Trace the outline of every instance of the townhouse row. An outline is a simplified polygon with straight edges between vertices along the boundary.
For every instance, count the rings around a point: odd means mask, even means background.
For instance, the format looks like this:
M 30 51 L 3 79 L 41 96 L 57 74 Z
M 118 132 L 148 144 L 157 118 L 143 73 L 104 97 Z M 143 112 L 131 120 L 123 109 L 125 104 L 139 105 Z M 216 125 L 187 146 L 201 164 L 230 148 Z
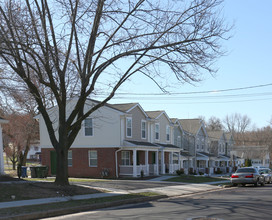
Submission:
M 107 104 L 92 114 L 82 123 L 82 127 L 78 135 L 68 153 L 69 176 L 78 177 L 110 177 L 131 176 L 136 177 L 142 175 L 158 175 L 167 173 L 171 174 L 181 169 L 186 173 L 201 173 L 228 172 L 232 169 L 234 164 L 230 156 L 230 152 L 234 142 L 232 136 L 221 131 L 211 132 L 207 132 L 203 121 L 199 119 L 177 119 L 169 118 L 165 111 L 144 111 L 140 104 L 136 103 L 130 103 L 128 104 Z M 53 176 L 56 172 L 56 153 L 52 147 L 46 127 L 42 117 L 38 116 L 40 127 L 40 140 L 42 156 L 42 164 L 49 166 L 49 173 Z M 85 106 L 85 112 L 98 102 L 94 100 L 88 100 Z M 57 118 L 57 109 L 52 108 L 50 115 Z M 76 100 L 70 100 L 67 109 L 72 109 Z

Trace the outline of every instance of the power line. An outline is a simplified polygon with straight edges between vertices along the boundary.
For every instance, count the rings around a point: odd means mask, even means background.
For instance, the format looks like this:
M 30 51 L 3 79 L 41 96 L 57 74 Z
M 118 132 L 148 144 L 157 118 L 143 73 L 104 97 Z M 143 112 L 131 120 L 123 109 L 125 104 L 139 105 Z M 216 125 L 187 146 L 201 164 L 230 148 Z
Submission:
M 190 92 L 182 92 L 176 93 L 178 92 L 170 93 L 172 92 L 166 93 L 140 93 L 122 92 L 116 92 L 116 95 L 141 95 L 148 96 L 153 95 L 157 96 L 166 95 L 180 95 L 195 94 L 212 93 L 226 92 L 230 91 L 234 91 L 243 90 L 259 88 L 264 87 L 272 86 L 272 83 L 267 83 L 269 84 L 264 84 L 251 86 L 245 87 L 231 88 L 227 89 L 211 90 L 204 91 Z
M 233 99 L 242 98 L 246 98 L 251 97 L 249 98 L 256 97 L 271 96 L 272 94 L 271 92 L 266 92 L 268 93 L 258 93 L 242 94 L 224 95 L 220 95 L 216 94 L 208 96 L 180 96 L 164 97 L 148 96 L 142 97 L 130 96 L 124 97 L 126 96 L 116 96 L 112 99 L 129 99 L 152 100 L 156 99 L 157 100 L 176 100 L 181 101 L 179 100 L 197 99 L 220 99 L 228 99 L 232 98 Z

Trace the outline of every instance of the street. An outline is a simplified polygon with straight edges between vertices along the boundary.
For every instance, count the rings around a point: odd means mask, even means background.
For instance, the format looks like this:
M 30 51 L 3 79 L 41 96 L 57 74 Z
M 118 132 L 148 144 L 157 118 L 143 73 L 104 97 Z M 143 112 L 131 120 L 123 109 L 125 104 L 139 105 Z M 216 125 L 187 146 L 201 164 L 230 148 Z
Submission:
M 204 219 L 225 219 L 272 219 L 272 213 L 271 203 L 272 193 L 272 184 L 269 184 L 264 187 L 254 187 L 249 185 L 245 187 L 241 187 L 229 188 L 207 193 L 197 194 L 190 196 L 166 199 L 152 202 L 139 204 L 122 206 L 100 210 L 69 215 L 55 218 L 50 218 L 51 220 L 56 219 L 132 219 Z

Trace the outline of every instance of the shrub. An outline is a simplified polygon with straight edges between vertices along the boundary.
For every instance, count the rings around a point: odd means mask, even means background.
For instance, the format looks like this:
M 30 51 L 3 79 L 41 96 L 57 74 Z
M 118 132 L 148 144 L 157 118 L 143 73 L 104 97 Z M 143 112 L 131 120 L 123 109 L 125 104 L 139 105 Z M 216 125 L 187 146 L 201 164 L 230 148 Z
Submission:
M 184 169 L 182 167 L 180 170 L 176 170 L 177 175 L 181 175 L 184 174 Z

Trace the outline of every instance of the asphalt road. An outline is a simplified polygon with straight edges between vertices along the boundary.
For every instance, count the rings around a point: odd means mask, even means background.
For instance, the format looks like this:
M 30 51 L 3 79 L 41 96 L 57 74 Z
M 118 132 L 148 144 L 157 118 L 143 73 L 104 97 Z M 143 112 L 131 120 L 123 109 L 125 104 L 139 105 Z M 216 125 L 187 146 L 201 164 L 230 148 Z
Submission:
M 191 196 L 167 199 L 146 203 L 116 207 L 100 210 L 53 218 L 50 219 L 67 219 L 71 220 L 78 219 L 84 220 L 85 219 L 103 219 L 107 220 L 112 219 L 150 219 L 154 220 L 163 219 L 208 220 L 225 219 L 244 219 L 248 220 L 255 219 L 272 219 L 272 183 L 263 187 L 255 187 L 251 186 L 230 188 L 225 189 L 208 193 L 202 193 Z

